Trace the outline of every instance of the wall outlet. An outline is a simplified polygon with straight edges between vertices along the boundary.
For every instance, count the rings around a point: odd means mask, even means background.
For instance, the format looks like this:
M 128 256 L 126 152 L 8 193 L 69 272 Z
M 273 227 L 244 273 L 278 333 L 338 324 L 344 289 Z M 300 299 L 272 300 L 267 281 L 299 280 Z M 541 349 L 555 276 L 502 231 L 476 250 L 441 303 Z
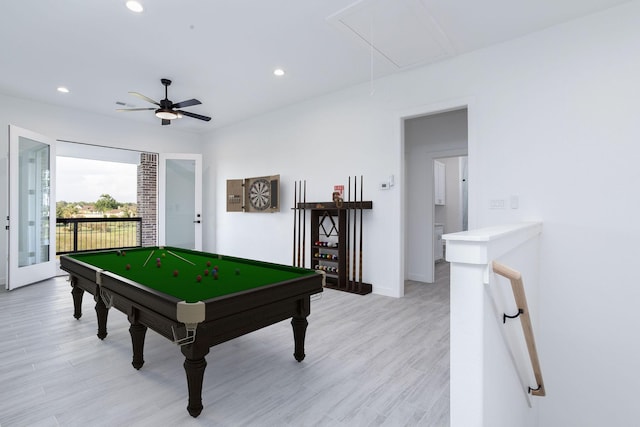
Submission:
M 493 199 L 491 200 L 490 201 L 490 209 L 504 209 L 505 207 L 505 200 L 503 199 Z
M 381 182 L 379 185 L 379 189 L 382 190 L 387 190 L 391 187 L 390 186 L 389 182 Z

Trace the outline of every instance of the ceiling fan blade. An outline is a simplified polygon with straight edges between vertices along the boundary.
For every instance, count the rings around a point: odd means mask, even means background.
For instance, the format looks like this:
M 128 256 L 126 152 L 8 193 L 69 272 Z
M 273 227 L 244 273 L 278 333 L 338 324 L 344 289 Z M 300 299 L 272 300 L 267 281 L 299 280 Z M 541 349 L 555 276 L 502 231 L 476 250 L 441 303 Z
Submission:
M 166 119 L 162 119 L 161 122 L 163 126 L 165 125 L 169 125 L 171 124 L 171 120 Z
M 175 112 L 177 112 L 183 115 L 205 121 L 210 121 L 211 119 L 211 117 L 209 117 L 197 114 L 179 110 Z
M 139 111 L 155 110 L 157 108 L 134 108 L 132 109 L 116 109 L 116 111 L 121 112 Z
M 160 106 L 160 103 L 148 97 L 137 92 L 131 92 L 130 90 L 129 94 L 136 96 L 149 102 L 156 105 Z
M 174 103 L 173 106 L 175 108 L 182 108 L 196 105 L 200 105 L 201 103 L 199 100 L 195 99 L 189 99 L 191 100 L 181 101 L 183 102 Z

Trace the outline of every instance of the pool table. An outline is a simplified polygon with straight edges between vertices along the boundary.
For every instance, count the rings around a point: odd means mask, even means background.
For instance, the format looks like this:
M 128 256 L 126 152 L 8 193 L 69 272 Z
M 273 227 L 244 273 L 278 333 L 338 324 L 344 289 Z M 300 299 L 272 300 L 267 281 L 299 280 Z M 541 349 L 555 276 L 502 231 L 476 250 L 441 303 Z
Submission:
M 68 254 L 60 257 L 61 268 L 69 273 L 74 304 L 74 317 L 81 318 L 82 295 L 86 291 L 94 296 L 98 325 L 98 337 L 103 340 L 107 334 L 107 314 L 111 306 L 128 315 L 133 351 L 133 366 L 139 370 L 144 363 L 143 354 L 144 341 L 147 327 L 178 344 L 184 356 L 188 390 L 188 413 L 197 418 L 203 409 L 201 393 L 207 355 L 210 347 L 289 318 L 293 327 L 295 360 L 301 361 L 305 358 L 304 343 L 312 295 L 323 292 L 324 275 L 312 270 L 171 247 L 145 247 L 120 251 L 114 250 Z

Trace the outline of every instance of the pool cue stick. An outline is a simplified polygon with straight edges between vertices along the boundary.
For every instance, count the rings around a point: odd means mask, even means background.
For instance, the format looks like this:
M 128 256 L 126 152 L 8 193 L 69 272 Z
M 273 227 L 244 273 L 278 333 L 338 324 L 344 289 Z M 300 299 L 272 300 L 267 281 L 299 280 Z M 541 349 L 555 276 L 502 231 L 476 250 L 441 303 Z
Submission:
M 304 180 L 303 201 L 302 215 L 303 219 L 302 228 L 302 266 L 304 269 L 306 262 L 305 250 L 306 246 L 306 180 Z
M 147 258 L 144 264 L 143 265 L 144 268 L 152 256 L 155 251 L 156 250 L 152 250 L 148 257 Z
M 349 175 L 348 182 L 348 196 L 347 203 L 345 207 L 346 225 L 346 231 L 344 232 L 345 240 L 345 265 L 346 269 L 345 274 L 346 279 L 345 288 L 347 289 L 349 288 L 350 274 L 350 269 L 349 254 L 350 250 L 349 246 L 350 234 L 350 225 L 349 204 L 351 200 L 351 178 Z
M 352 259 L 353 267 L 353 284 L 352 288 L 355 292 L 356 285 L 357 269 L 356 270 L 357 265 L 356 264 L 357 260 L 356 247 L 357 238 L 356 234 L 357 230 L 357 176 L 354 176 L 354 189 L 353 220 L 354 224 L 353 225 L 353 255 Z
M 296 266 L 295 262 L 296 246 L 296 235 L 297 229 L 296 224 L 297 198 L 297 181 L 294 181 L 294 198 L 293 217 L 294 221 L 293 222 L 293 245 L 292 266 Z
M 359 277 L 358 292 L 361 293 L 362 291 L 362 269 L 363 259 L 362 255 L 363 239 L 363 177 L 361 174 L 360 197 L 360 224 L 359 257 Z
M 301 215 L 301 210 L 298 206 L 298 236 L 297 245 L 298 243 L 297 252 L 297 265 L 299 268 L 301 264 L 300 260 L 301 252 L 301 237 L 300 233 Z M 299 204 L 302 200 L 301 194 L 302 188 L 302 182 L 301 180 L 298 184 L 298 202 Z
M 196 264 L 176 254 L 171 251 L 167 250 L 167 254 L 168 253 L 190 264 L 194 266 L 196 265 Z

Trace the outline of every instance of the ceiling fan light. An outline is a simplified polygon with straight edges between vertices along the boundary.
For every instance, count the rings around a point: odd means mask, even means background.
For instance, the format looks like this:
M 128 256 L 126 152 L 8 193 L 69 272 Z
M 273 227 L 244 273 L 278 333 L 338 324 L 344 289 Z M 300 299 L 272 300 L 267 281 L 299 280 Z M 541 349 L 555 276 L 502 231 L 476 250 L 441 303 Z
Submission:
M 144 10 L 143 7 L 140 2 L 133 0 L 131 0 L 126 2 L 126 7 L 130 10 L 136 13 L 140 13 Z
M 180 116 L 179 114 L 171 110 L 167 109 L 164 109 L 160 108 L 162 109 L 157 109 L 155 112 L 156 117 L 161 118 L 159 119 L 171 120 L 179 118 Z

